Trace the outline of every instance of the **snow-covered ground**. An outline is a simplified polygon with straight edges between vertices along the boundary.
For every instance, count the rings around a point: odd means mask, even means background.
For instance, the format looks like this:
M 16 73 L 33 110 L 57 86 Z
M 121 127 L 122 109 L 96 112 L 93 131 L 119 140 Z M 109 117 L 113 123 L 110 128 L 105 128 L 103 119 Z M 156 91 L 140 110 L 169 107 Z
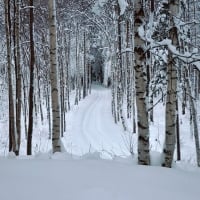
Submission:
M 26 141 L 23 133 L 21 148 L 20 152 L 21 156 L 17 158 L 11 154 L 8 154 L 8 121 L 0 121 L 0 200 L 9 200 L 13 199 L 20 200 L 67 200 L 129 200 L 136 199 L 163 200 L 167 199 L 178 200 L 198 200 L 200 197 L 200 170 L 195 165 L 196 160 L 195 155 L 194 140 L 191 135 L 187 116 L 180 116 L 180 120 L 182 156 L 182 162 L 174 162 L 172 170 L 160 167 L 160 154 L 162 150 L 164 138 L 164 108 L 161 103 L 156 107 L 154 112 L 155 120 L 150 127 L 151 149 L 151 161 L 154 166 L 146 167 L 137 165 L 137 155 L 130 156 L 130 146 L 132 146 L 136 154 L 137 140 L 137 135 L 130 132 L 124 132 L 121 124 L 115 124 L 111 112 L 111 90 L 98 85 L 93 85 L 92 94 L 80 102 L 78 106 L 72 106 L 71 111 L 67 113 L 66 133 L 62 139 L 63 146 L 67 152 L 52 155 L 50 152 L 51 146 L 51 142 L 48 138 L 48 129 L 47 120 L 43 123 L 34 124 L 33 145 L 33 150 L 34 156 L 29 157 L 25 156 L 26 152 Z M 127 121 L 129 127 L 131 122 Z
M 128 149 L 124 140 L 127 134 L 123 130 L 122 125 L 115 125 L 111 112 L 111 94 L 110 90 L 98 85 L 93 86 L 92 94 L 86 97 L 77 107 L 73 107 L 72 111 L 68 114 L 67 119 L 67 130 L 65 134 L 63 139 L 63 143 L 68 152 L 78 155 L 82 155 L 91 152 L 101 152 L 102 157 L 109 158 L 113 155 L 121 156 L 125 156 L 129 155 Z
M 92 93 L 83 100 L 80 101 L 78 106 L 73 105 L 74 100 L 73 93 L 71 96 L 71 109 L 66 116 L 66 131 L 62 139 L 63 145 L 68 153 L 75 155 L 81 156 L 88 153 L 99 152 L 101 158 L 112 159 L 116 156 L 125 157 L 130 156 L 130 148 L 133 148 L 135 154 L 137 151 L 137 135 L 131 133 L 132 122 L 127 120 L 126 124 L 129 131 L 124 131 L 121 124 L 115 124 L 111 112 L 111 90 L 99 85 L 93 85 L 92 89 Z M 150 124 L 150 147 L 152 152 L 157 152 L 161 153 L 163 149 L 164 136 L 165 112 L 164 105 L 161 103 L 154 108 L 154 122 Z M 181 146 L 182 160 L 191 164 L 196 165 L 196 160 L 194 139 L 191 133 L 189 121 L 189 116 L 185 115 L 185 116 L 180 115 L 180 128 Z M 51 140 L 48 139 L 48 122 L 46 118 L 42 124 L 39 119 L 34 122 L 33 143 L 33 154 L 48 153 L 51 149 Z M 0 156 L 6 156 L 8 153 L 8 120 L 0 120 Z M 26 155 L 26 142 L 23 125 L 22 123 L 22 132 L 23 130 L 20 154 L 22 155 Z M 43 116 L 46 116 L 45 111 Z
M 64 154 L 56 154 L 49 159 L 49 155 L 43 155 L 33 159 L 18 159 L 14 158 L 8 159 L 0 159 L 0 199 L 3 200 L 56 200 L 134 200 L 170 200 L 199 200 L 200 196 L 200 170 L 194 168 L 189 171 L 173 168 L 175 169 L 168 169 L 160 167 L 152 167 L 138 166 L 129 160 L 129 162 L 122 162 L 104 160 L 100 160 L 95 157 L 88 159 L 73 160 L 70 155 Z

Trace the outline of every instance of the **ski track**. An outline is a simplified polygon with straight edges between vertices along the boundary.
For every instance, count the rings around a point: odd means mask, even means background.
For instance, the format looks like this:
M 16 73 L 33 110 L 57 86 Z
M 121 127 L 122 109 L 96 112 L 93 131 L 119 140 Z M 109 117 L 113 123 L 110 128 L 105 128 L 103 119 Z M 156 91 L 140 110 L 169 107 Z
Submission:
M 123 135 L 124 133 L 122 128 L 120 125 L 116 125 L 114 122 L 111 111 L 111 93 L 110 89 L 105 88 L 101 86 L 94 85 L 92 90 L 92 94 L 86 97 L 77 107 L 76 111 L 71 114 L 70 119 L 70 123 L 69 136 L 66 140 L 68 144 L 72 144 L 70 148 L 71 153 L 80 155 L 91 152 L 105 152 L 109 155 L 121 155 L 128 154 L 128 152 L 123 139 Z

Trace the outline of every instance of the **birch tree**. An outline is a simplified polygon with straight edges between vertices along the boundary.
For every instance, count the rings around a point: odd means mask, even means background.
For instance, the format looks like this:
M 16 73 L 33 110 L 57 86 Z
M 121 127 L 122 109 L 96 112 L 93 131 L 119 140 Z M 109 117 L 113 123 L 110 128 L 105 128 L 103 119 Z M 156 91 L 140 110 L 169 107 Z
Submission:
M 193 130 L 195 139 L 196 155 L 197 162 L 197 166 L 200 167 L 200 150 L 199 135 L 198 133 L 199 131 L 197 119 L 197 111 L 195 105 L 194 99 L 192 95 L 191 87 L 190 82 L 188 77 L 188 73 L 187 72 L 186 79 L 186 83 L 189 97 L 189 101 L 191 109 L 191 113 L 193 122 Z
M 7 55 L 7 62 L 8 80 L 8 87 L 9 111 L 9 151 L 18 152 L 17 141 L 16 143 L 17 139 L 15 124 L 15 111 L 13 95 L 12 75 L 12 71 L 11 66 L 12 66 L 11 61 L 11 25 L 10 6 L 10 0 L 6 0 L 4 1 L 5 19 L 5 23 L 6 37 Z
M 138 138 L 138 164 L 147 165 L 151 164 L 150 163 L 149 144 L 149 130 L 148 115 L 146 102 L 146 82 L 145 61 L 146 56 L 145 55 L 145 41 L 141 38 L 140 34 L 142 33 L 144 20 L 144 12 L 143 8 L 142 1 L 138 0 L 135 0 L 134 3 L 134 34 L 135 38 L 134 42 L 135 64 L 135 78 L 136 98 L 137 116 Z
M 21 95 L 21 73 L 20 54 L 20 5 L 21 1 L 19 0 L 15 0 L 14 3 L 14 21 L 15 19 L 14 26 L 14 32 L 13 36 L 14 44 L 14 56 L 15 68 L 16 86 L 16 127 L 17 139 L 18 151 L 16 151 L 17 156 L 19 154 L 21 138 Z
M 164 161 L 162 165 L 166 167 L 171 167 L 172 164 L 175 147 L 176 141 L 176 113 L 177 91 L 177 75 L 176 62 L 173 56 L 173 52 L 169 49 L 168 50 L 168 56 L 167 77 L 167 93 L 166 108 L 166 112 L 165 133 L 165 144 L 163 154 L 164 152 Z M 176 47 L 178 47 L 178 34 L 176 26 L 174 19 L 177 14 L 179 11 L 179 1 L 169 0 L 168 4 L 164 5 L 169 8 L 169 15 L 170 20 L 169 27 L 170 27 L 169 32 L 169 40 L 170 38 L 172 44 Z
M 34 12 L 33 4 L 33 0 L 30 0 L 29 4 L 30 8 L 29 26 L 30 32 L 30 80 L 29 85 L 30 83 L 29 96 L 29 119 L 28 130 L 27 147 L 27 155 L 31 155 L 32 153 L 32 142 L 33 124 L 33 106 L 34 106 L 33 102 L 34 94 L 34 70 L 35 60 L 34 45 L 33 28 L 34 19 L 34 15 L 33 10 Z
M 55 0 L 50 0 L 48 1 L 49 11 L 49 30 L 50 50 L 50 74 L 51 88 L 51 92 L 52 112 L 52 116 L 53 120 L 52 127 L 52 139 L 53 153 L 56 152 L 60 152 L 61 150 L 60 131 L 60 114 L 59 93 L 58 78 L 57 59 L 57 45 L 56 26 L 56 7 Z

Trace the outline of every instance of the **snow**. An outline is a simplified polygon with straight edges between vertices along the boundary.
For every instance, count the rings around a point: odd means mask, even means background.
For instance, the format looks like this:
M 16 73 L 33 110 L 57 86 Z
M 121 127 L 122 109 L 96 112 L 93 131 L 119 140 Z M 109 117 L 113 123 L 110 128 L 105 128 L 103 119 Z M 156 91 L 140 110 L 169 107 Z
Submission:
M 5 200 L 17 199 L 18 200 L 53 200 L 57 199 L 62 200 L 127 200 L 138 199 L 142 200 L 146 199 L 161 200 L 175 199 L 186 200 L 198 200 L 200 196 L 199 183 L 200 185 L 200 169 L 195 167 L 196 163 L 194 142 L 190 135 L 188 115 L 180 116 L 181 145 L 182 161 L 172 163 L 174 168 L 170 169 L 160 167 L 161 163 L 161 155 L 164 138 L 164 126 L 165 122 L 164 111 L 164 105 L 161 103 L 154 108 L 154 123 L 150 124 L 151 166 L 138 166 L 136 150 L 137 144 L 137 134 L 130 134 L 131 131 L 124 132 L 121 124 L 115 124 L 111 112 L 111 93 L 110 89 L 97 85 L 93 85 L 91 94 L 81 101 L 78 106 L 72 106 L 71 111 L 67 113 L 67 129 L 62 140 L 66 152 L 50 154 L 51 142 L 48 138 L 48 128 L 45 122 L 36 126 L 34 130 L 33 139 L 33 156 L 25 156 L 26 150 L 26 143 L 23 135 L 20 157 L 16 157 L 13 153 L 5 153 L 8 146 L 7 124 L 2 121 L 0 124 L 1 128 L 5 132 L 1 132 L 0 145 L 1 152 L 0 163 L 0 199 Z M 130 146 L 133 145 L 135 155 L 130 155 Z
M 198 61 L 197 61 L 193 63 L 197 68 L 199 71 L 200 69 L 200 62 Z
M 78 155 L 82 155 L 90 152 L 101 152 L 101 156 L 109 159 L 113 155 L 121 156 L 125 156 L 129 155 L 129 152 L 124 141 L 125 134 L 122 127 L 115 124 L 111 112 L 111 94 L 110 90 L 105 88 L 98 85 L 94 85 L 92 93 L 90 96 L 86 97 L 84 101 L 80 102 L 79 106 L 74 108 L 67 116 L 67 121 L 68 125 L 63 142 L 67 151 L 73 154 Z
M 123 15 L 125 11 L 127 6 L 128 6 L 128 4 L 126 0 L 118 0 L 118 1 L 120 8 L 120 15 Z
M 71 159 L 65 154 L 57 154 L 50 158 L 52 159 L 42 157 L 25 159 L 15 158 L 9 159 L 1 158 L 0 173 L 0 187 L 1 185 L 0 199 L 5 200 L 17 199 L 18 200 L 45 200 L 56 200 L 54 199 L 63 200 L 120 200 L 131 200 L 135 199 L 146 200 L 146 199 L 159 200 L 177 199 L 184 200 L 198 200 L 200 195 L 199 185 L 200 181 L 200 169 L 193 169 L 191 172 L 178 169 L 169 169 L 158 167 L 152 167 L 138 166 L 131 163 L 101 160 L 99 159 L 95 160 L 91 159 L 90 160 L 82 159 L 77 160 Z M 61 159 L 62 157 L 67 159 Z
M 85 156 L 86 159 L 91 158 L 91 153 L 94 160 L 95 159 L 103 158 L 105 159 L 116 160 L 116 157 L 123 157 L 121 158 L 129 157 L 132 152 L 135 154 L 134 159 L 137 159 L 137 134 L 132 134 L 132 120 L 127 120 L 126 118 L 127 131 L 123 130 L 121 123 L 115 124 L 111 111 L 111 92 L 109 88 L 106 88 L 96 84 L 92 86 L 92 93 L 79 103 L 78 107 L 71 104 L 71 111 L 66 113 L 66 131 L 62 139 L 62 143 L 66 151 L 73 157 Z M 186 110 L 188 114 L 184 115 L 181 114 L 181 103 L 180 106 L 180 133 L 182 162 L 196 166 L 196 158 L 195 143 L 190 126 L 190 119 L 189 110 Z M 164 103 L 161 102 L 154 107 L 154 122 L 150 124 L 150 150 L 154 155 L 162 153 L 165 133 L 165 108 Z M 42 153 L 48 153 L 51 149 L 52 142 L 48 138 L 48 121 L 46 118 L 42 124 L 39 119 L 34 123 L 33 140 L 33 146 L 32 151 L 35 156 Z M 8 135 L 8 121 L 4 120 L 0 120 L 0 156 L 7 156 L 9 143 Z M 23 125 L 22 123 L 22 139 L 20 151 L 20 155 L 26 155 L 26 142 Z M 152 160 L 152 164 L 157 166 L 160 165 L 160 158 L 156 160 Z M 74 95 L 72 92 L 71 97 L 71 102 L 74 102 Z M 176 161 L 176 151 L 174 157 Z M 44 111 L 44 116 L 48 116 L 47 115 Z M 1 119 L 4 117 L 0 115 Z M 156 99 L 154 103 L 158 101 Z
M 137 159 L 137 134 L 132 134 L 132 120 L 127 120 L 126 118 L 127 131 L 123 130 L 121 123 L 115 124 L 111 111 L 111 92 L 109 88 L 106 88 L 96 84 L 92 86 L 92 93 L 80 102 L 78 106 L 71 105 L 71 111 L 66 113 L 66 131 L 62 140 L 63 147 L 73 158 L 83 156 L 87 159 L 93 157 L 93 159 L 97 159 L 101 158 L 113 160 L 119 159 L 119 157 L 126 158 L 124 157 L 129 157 L 132 152 L 135 154 L 134 159 Z M 153 155 L 162 153 L 165 133 L 165 108 L 164 103 L 161 102 L 154 107 L 154 122 L 150 124 L 150 149 Z M 195 143 L 190 126 L 190 121 L 189 110 L 187 115 L 181 115 L 181 106 L 180 108 L 180 129 L 182 162 L 196 166 L 196 160 Z M 51 149 L 51 140 L 48 139 L 48 121 L 46 118 L 42 124 L 39 119 L 37 119 L 37 123 L 34 123 L 33 142 L 33 146 L 32 151 L 35 156 L 42 153 L 48 153 Z M 8 156 L 8 121 L 2 120 L 0 123 L 0 156 Z M 26 141 L 24 131 L 24 127 L 22 130 L 22 139 L 20 151 L 20 155 L 26 155 Z M 160 165 L 160 158 L 156 160 L 152 160 L 152 164 L 157 166 Z M 71 102 L 74 102 L 74 95 L 72 92 L 71 97 Z M 44 111 L 44 116 L 48 116 L 47 115 Z M 176 152 L 174 157 L 176 161 Z
M 107 1 L 108 0 L 97 0 L 94 5 L 92 9 L 93 12 L 97 15 L 101 15 L 101 9 L 103 6 Z
M 107 1 L 108 0 L 98 0 L 94 3 L 96 4 L 94 5 L 92 10 L 95 14 L 100 16 L 101 14 L 101 9 L 103 6 Z M 120 8 L 120 15 L 123 15 L 125 11 L 127 6 L 128 6 L 128 4 L 126 0 L 118 0 L 118 1 Z

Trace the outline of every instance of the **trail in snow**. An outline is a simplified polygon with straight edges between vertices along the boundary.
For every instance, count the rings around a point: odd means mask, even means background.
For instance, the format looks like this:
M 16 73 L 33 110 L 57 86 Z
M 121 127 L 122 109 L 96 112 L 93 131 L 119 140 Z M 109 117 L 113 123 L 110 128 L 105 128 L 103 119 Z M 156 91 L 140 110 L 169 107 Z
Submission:
M 78 106 L 71 106 L 71 111 L 67 112 L 66 117 L 66 131 L 62 140 L 65 147 L 68 153 L 78 155 L 88 154 L 84 156 L 90 157 L 91 155 L 86 153 L 91 153 L 96 152 L 95 157 L 98 157 L 110 159 L 118 159 L 114 156 L 122 156 L 126 157 L 130 155 L 129 151 L 130 147 L 137 154 L 137 134 L 133 134 L 130 132 L 124 132 L 121 124 L 115 124 L 111 113 L 111 90 L 99 85 L 93 85 L 92 94 L 80 101 Z M 163 147 L 165 132 L 165 110 L 163 104 L 158 104 L 154 109 L 154 123 L 150 123 L 150 145 L 151 153 L 159 152 L 163 152 Z M 190 117 L 189 113 L 184 116 L 180 114 L 181 151 L 182 157 L 182 161 L 191 163 L 196 165 L 196 158 L 195 143 L 190 130 L 189 117 Z M 48 121 L 45 117 L 44 123 L 37 119 L 35 119 L 33 135 L 33 144 L 32 146 L 33 154 L 48 153 L 52 148 L 52 142 L 48 139 L 49 135 Z M 0 156 L 5 156 L 8 154 L 9 138 L 8 130 L 9 124 L 7 119 L 0 121 Z M 21 142 L 20 155 L 26 155 L 26 149 L 27 143 L 24 130 L 24 126 L 22 123 L 22 138 Z M 128 130 L 131 130 L 132 122 L 127 120 L 125 125 L 128 125 Z M 70 96 L 71 100 L 71 105 L 74 100 L 73 91 Z M 174 157 L 176 160 L 176 151 Z M 45 112 L 43 116 L 47 116 Z
M 98 85 L 94 85 L 92 90 L 92 94 L 86 97 L 86 99 L 84 100 L 68 115 L 67 122 L 69 124 L 66 134 L 65 132 L 64 144 L 67 150 L 73 154 L 81 155 L 87 153 L 96 151 L 101 152 L 103 157 L 109 157 L 109 155 L 121 155 L 121 156 L 129 154 L 124 140 L 125 136 L 123 129 L 120 125 L 115 124 L 112 116 L 111 109 L 111 90 Z

